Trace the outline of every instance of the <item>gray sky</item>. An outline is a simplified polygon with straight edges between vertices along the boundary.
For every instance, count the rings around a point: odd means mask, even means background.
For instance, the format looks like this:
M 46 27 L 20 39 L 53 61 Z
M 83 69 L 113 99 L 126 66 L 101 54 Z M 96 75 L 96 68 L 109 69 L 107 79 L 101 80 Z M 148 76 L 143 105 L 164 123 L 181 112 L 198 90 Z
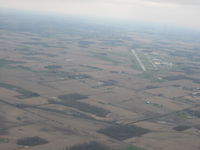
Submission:
M 195 28 L 200 30 L 200 0 L 0 0 L 0 7 L 5 8 L 12 8 L 32 10 L 52 12 L 68 14 L 84 16 L 88 16 L 105 18 L 109 18 L 127 20 L 147 21 L 151 22 L 178 25 Z

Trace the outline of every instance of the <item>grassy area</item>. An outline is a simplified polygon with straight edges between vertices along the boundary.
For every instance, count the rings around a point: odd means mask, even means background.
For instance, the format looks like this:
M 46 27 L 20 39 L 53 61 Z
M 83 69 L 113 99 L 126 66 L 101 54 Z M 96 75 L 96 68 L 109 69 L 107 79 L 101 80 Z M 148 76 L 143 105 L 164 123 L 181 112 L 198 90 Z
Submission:
M 0 138 L 0 144 L 3 143 L 8 143 L 10 141 L 8 139 Z
M 108 53 L 111 55 L 120 57 L 124 57 L 128 58 L 129 57 L 129 53 L 126 52 L 128 51 L 120 52 L 112 51 Z
M 16 66 L 12 66 L 12 64 L 20 64 L 24 63 L 19 61 L 15 61 L 4 59 L 0 59 L 0 68 L 13 69 L 21 69 L 33 72 L 37 72 L 33 70 L 29 67 L 20 65 Z
M 4 67 L 5 68 L 11 68 L 13 67 L 9 65 L 13 64 L 19 64 L 23 62 L 9 60 L 5 59 L 0 59 L 0 68 Z
M 119 149 L 122 150 L 145 150 L 145 149 L 135 146 L 130 146 L 125 148 Z
M 36 71 L 30 68 L 31 67 L 24 66 L 18 65 L 20 66 L 14 66 L 11 68 L 16 69 L 20 69 L 32 72 L 39 72 L 37 71 Z
M 193 101 L 189 99 L 181 97 L 175 97 L 171 99 L 175 100 L 173 101 L 177 101 L 187 103 L 193 103 Z
M 118 39 L 114 40 L 110 40 L 102 41 L 102 44 L 109 46 L 115 47 L 113 46 L 119 46 L 124 45 L 124 42 L 121 40 L 116 40 Z
M 154 104 L 152 105 L 158 108 L 163 108 L 163 105 L 161 104 L 152 103 Z
M 145 72 L 139 75 L 141 77 L 152 81 L 153 82 L 162 82 L 163 80 L 158 78 L 158 77 L 155 76 L 156 72 L 157 71 L 151 72 L 153 71 L 148 71 L 146 72 Z
M 27 52 L 31 50 L 31 48 L 26 46 L 22 46 L 22 47 L 15 48 L 15 51 L 20 52 Z
M 46 66 L 43 68 L 55 70 L 53 69 L 59 69 L 63 67 L 59 65 L 49 65 L 47 66 Z
M 175 113 L 177 114 L 176 115 L 181 118 L 186 119 L 190 118 L 192 116 L 190 114 L 184 111 L 179 111 Z
M 119 64 L 120 62 L 112 59 L 110 58 L 106 55 L 96 55 L 92 56 L 94 57 L 101 60 L 113 63 L 114 64 Z

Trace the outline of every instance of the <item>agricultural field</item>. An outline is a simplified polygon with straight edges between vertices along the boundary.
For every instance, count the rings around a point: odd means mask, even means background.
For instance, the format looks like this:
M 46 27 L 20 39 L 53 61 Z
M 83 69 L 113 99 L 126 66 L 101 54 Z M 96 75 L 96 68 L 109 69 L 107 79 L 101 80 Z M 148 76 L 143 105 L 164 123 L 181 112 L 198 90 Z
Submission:
M 96 24 L 88 24 L 83 21 L 64 20 L 54 17 L 43 19 L 45 16 L 30 17 L 26 15 L 3 13 L 0 17 L 0 133 L 0 150 L 7 150 L 131 150 L 200 150 L 200 39 L 200 35 L 192 34 L 187 37 L 174 33 L 170 36 L 164 33 L 154 34 L 144 31 L 122 28 L 114 28 Z M 30 22 L 31 18 L 35 20 Z

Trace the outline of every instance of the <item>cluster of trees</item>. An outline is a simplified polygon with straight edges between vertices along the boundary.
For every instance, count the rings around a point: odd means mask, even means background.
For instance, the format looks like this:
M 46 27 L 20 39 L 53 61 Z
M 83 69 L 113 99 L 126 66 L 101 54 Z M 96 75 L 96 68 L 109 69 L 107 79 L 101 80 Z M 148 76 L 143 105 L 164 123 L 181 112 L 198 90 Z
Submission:
M 71 147 L 64 149 L 67 150 L 111 150 L 111 149 L 97 142 L 93 141 L 90 141 L 92 142 L 82 144 L 78 144 Z
M 45 139 L 41 138 L 37 136 L 33 136 L 35 137 L 28 137 L 22 138 L 18 140 L 17 141 L 18 146 L 19 145 L 28 146 L 34 146 L 39 145 L 46 144 L 49 142 Z

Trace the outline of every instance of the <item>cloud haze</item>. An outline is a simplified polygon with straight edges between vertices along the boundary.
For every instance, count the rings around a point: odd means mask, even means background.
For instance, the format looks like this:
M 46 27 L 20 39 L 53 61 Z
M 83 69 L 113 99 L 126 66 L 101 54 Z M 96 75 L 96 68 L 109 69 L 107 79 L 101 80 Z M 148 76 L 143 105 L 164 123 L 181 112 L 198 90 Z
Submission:
M 134 20 L 151 22 L 160 23 L 164 23 L 189 27 L 195 28 L 200 30 L 200 0 L 0 0 L 0 7 L 5 8 L 13 8 L 29 10 L 43 11 L 61 13 L 74 15 L 87 16 L 106 18 L 110 18 L 123 20 L 127 20 L 131 21 Z

